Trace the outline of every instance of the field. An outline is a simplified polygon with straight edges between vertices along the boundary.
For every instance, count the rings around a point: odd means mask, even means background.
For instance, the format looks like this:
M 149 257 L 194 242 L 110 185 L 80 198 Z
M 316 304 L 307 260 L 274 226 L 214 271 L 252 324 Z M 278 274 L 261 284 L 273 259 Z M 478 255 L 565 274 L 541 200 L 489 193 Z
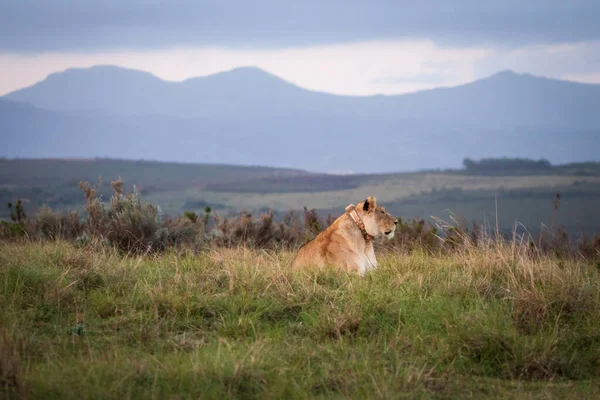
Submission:
M 130 191 L 135 185 L 145 200 L 157 205 L 167 214 L 174 216 L 191 210 L 201 214 L 207 205 L 222 215 L 238 213 L 242 210 L 257 213 L 272 209 L 278 217 L 292 209 L 315 208 L 323 215 L 339 215 L 345 206 L 373 195 L 394 214 L 404 219 L 438 217 L 443 219 L 454 218 L 469 227 L 472 223 L 494 225 L 497 217 L 501 230 L 511 231 L 517 221 L 533 235 L 539 234 L 543 226 L 562 226 L 572 238 L 599 233 L 600 223 L 600 165 L 596 163 L 559 166 L 545 169 L 487 171 L 476 173 L 463 170 L 366 175 L 328 175 L 265 167 L 241 167 L 222 165 L 182 164 L 102 159 L 90 160 L 0 160 L 0 204 L 23 199 L 26 211 L 31 215 L 43 204 L 57 210 L 81 209 L 84 199 L 76 184 L 84 179 L 94 184 L 101 175 L 103 182 L 99 189 L 105 199 L 112 193 L 109 183 L 121 176 Z M 8 218 L 8 209 L 1 206 L 0 218 Z M 561 196 L 557 209 L 552 205 L 558 191 Z
M 535 242 L 517 233 L 510 239 L 490 235 L 488 230 L 466 232 L 454 226 L 436 232 L 405 220 L 422 212 L 456 212 L 456 218 L 477 221 L 475 214 L 481 212 L 491 229 L 498 211 L 500 226 L 510 229 L 515 220 L 508 213 L 519 213 L 529 218 L 597 233 L 600 178 L 596 164 L 510 172 L 435 171 L 401 174 L 337 176 L 259 167 L 171 164 L 107 160 L 0 160 L 1 201 L 23 200 L 28 218 L 13 207 L 15 222 L 0 223 L 0 398 L 328 398 L 598 398 L 600 389 L 600 236 L 573 246 L 559 234 Z M 376 244 L 380 267 L 363 278 L 350 273 L 331 270 L 291 270 L 295 247 L 327 226 L 309 211 L 278 222 L 269 215 L 257 218 L 256 214 L 271 209 L 281 213 L 306 206 L 337 215 L 345 203 L 359 200 L 371 193 L 403 220 L 394 240 Z M 130 179 L 147 203 L 106 178 L 95 193 L 89 185 L 79 190 L 76 182 L 108 174 Z M 224 220 L 202 210 L 208 205 L 224 215 L 246 209 L 255 212 L 253 217 L 243 214 Z M 34 210 L 45 203 L 58 210 L 77 209 L 79 215 Z M 198 212 L 173 219 L 162 217 L 163 211 L 175 215 L 192 210 Z
M 0 243 L 0 392 L 6 398 L 83 399 L 152 398 L 599 398 L 600 390 L 600 272 L 596 262 L 536 255 L 513 243 L 491 243 L 443 255 L 387 252 L 379 254 L 380 268 L 364 278 L 335 271 L 295 271 L 290 268 L 292 253 L 245 249 L 174 250 L 158 255 L 126 256 L 110 248 L 76 247 L 63 241 L 37 242 Z

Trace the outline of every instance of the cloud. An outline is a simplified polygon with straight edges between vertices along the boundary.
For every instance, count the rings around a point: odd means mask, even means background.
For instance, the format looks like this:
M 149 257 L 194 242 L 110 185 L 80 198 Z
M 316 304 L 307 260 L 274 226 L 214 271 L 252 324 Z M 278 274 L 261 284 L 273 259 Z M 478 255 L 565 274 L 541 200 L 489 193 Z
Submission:
M 401 76 L 389 76 L 376 78 L 371 80 L 371 83 L 379 85 L 411 84 L 437 84 L 442 85 L 447 84 L 447 82 L 456 80 L 457 76 L 453 74 L 435 73 L 421 73 L 421 74 Z
M 593 0 L 531 0 L 526 2 L 513 0 L 494 1 L 462 0 L 442 2 L 431 0 L 327 0 L 255 0 L 169 0 L 12 0 L 3 2 L 0 14 L 0 51 L 23 52 L 88 50 L 93 49 L 156 49 L 175 46 L 193 47 L 224 46 L 237 48 L 258 47 L 279 48 L 393 39 L 430 39 L 440 44 L 467 45 L 557 43 L 595 40 L 600 39 L 600 2 Z

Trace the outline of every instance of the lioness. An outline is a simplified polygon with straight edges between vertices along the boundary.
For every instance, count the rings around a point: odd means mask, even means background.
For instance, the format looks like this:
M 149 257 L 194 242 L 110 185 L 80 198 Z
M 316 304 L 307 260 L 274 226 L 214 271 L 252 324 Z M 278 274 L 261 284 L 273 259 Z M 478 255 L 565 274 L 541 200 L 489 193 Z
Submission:
M 355 206 L 351 203 L 346 209 L 346 213 L 338 218 L 324 231 L 312 240 L 304 244 L 299 250 L 293 262 L 291 267 L 301 267 L 311 265 L 318 267 L 330 265 L 350 270 L 354 270 L 364 275 L 367 270 L 377 268 L 377 263 L 372 242 L 375 237 L 383 235 L 389 239 L 393 238 L 397 223 L 396 219 L 386 211 L 384 207 L 377 205 L 375 197 L 369 197 Z

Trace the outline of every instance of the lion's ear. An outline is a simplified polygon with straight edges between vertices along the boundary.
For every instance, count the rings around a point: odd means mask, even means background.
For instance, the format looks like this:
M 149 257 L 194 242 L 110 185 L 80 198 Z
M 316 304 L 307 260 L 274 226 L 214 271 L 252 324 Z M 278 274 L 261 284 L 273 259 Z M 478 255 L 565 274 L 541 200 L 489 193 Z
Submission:
M 369 211 L 374 210 L 376 207 L 376 201 L 375 197 L 371 196 L 369 196 L 364 202 L 363 209 L 368 212 Z

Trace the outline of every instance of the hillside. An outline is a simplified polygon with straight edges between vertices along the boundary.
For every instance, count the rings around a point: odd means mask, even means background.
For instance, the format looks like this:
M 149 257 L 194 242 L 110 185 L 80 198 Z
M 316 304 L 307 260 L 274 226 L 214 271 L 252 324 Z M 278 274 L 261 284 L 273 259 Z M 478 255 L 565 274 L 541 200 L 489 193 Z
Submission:
M 505 156 L 531 158 L 546 158 L 555 163 L 598 160 L 597 149 L 600 145 L 600 136 L 597 131 L 577 131 L 552 128 L 491 129 L 423 120 L 374 118 L 313 113 L 273 115 L 266 120 L 256 117 L 224 119 L 189 119 L 165 116 L 143 116 L 121 117 L 93 113 L 53 112 L 25 106 L 15 113 L 15 104 L 4 101 L 0 104 L 0 133 L 2 140 L 0 155 L 5 157 L 38 158 L 56 157 L 69 158 L 85 158 L 104 157 L 199 163 L 222 163 L 240 165 L 268 165 L 322 172 L 348 172 L 371 173 L 459 167 L 464 157 L 476 158 Z

